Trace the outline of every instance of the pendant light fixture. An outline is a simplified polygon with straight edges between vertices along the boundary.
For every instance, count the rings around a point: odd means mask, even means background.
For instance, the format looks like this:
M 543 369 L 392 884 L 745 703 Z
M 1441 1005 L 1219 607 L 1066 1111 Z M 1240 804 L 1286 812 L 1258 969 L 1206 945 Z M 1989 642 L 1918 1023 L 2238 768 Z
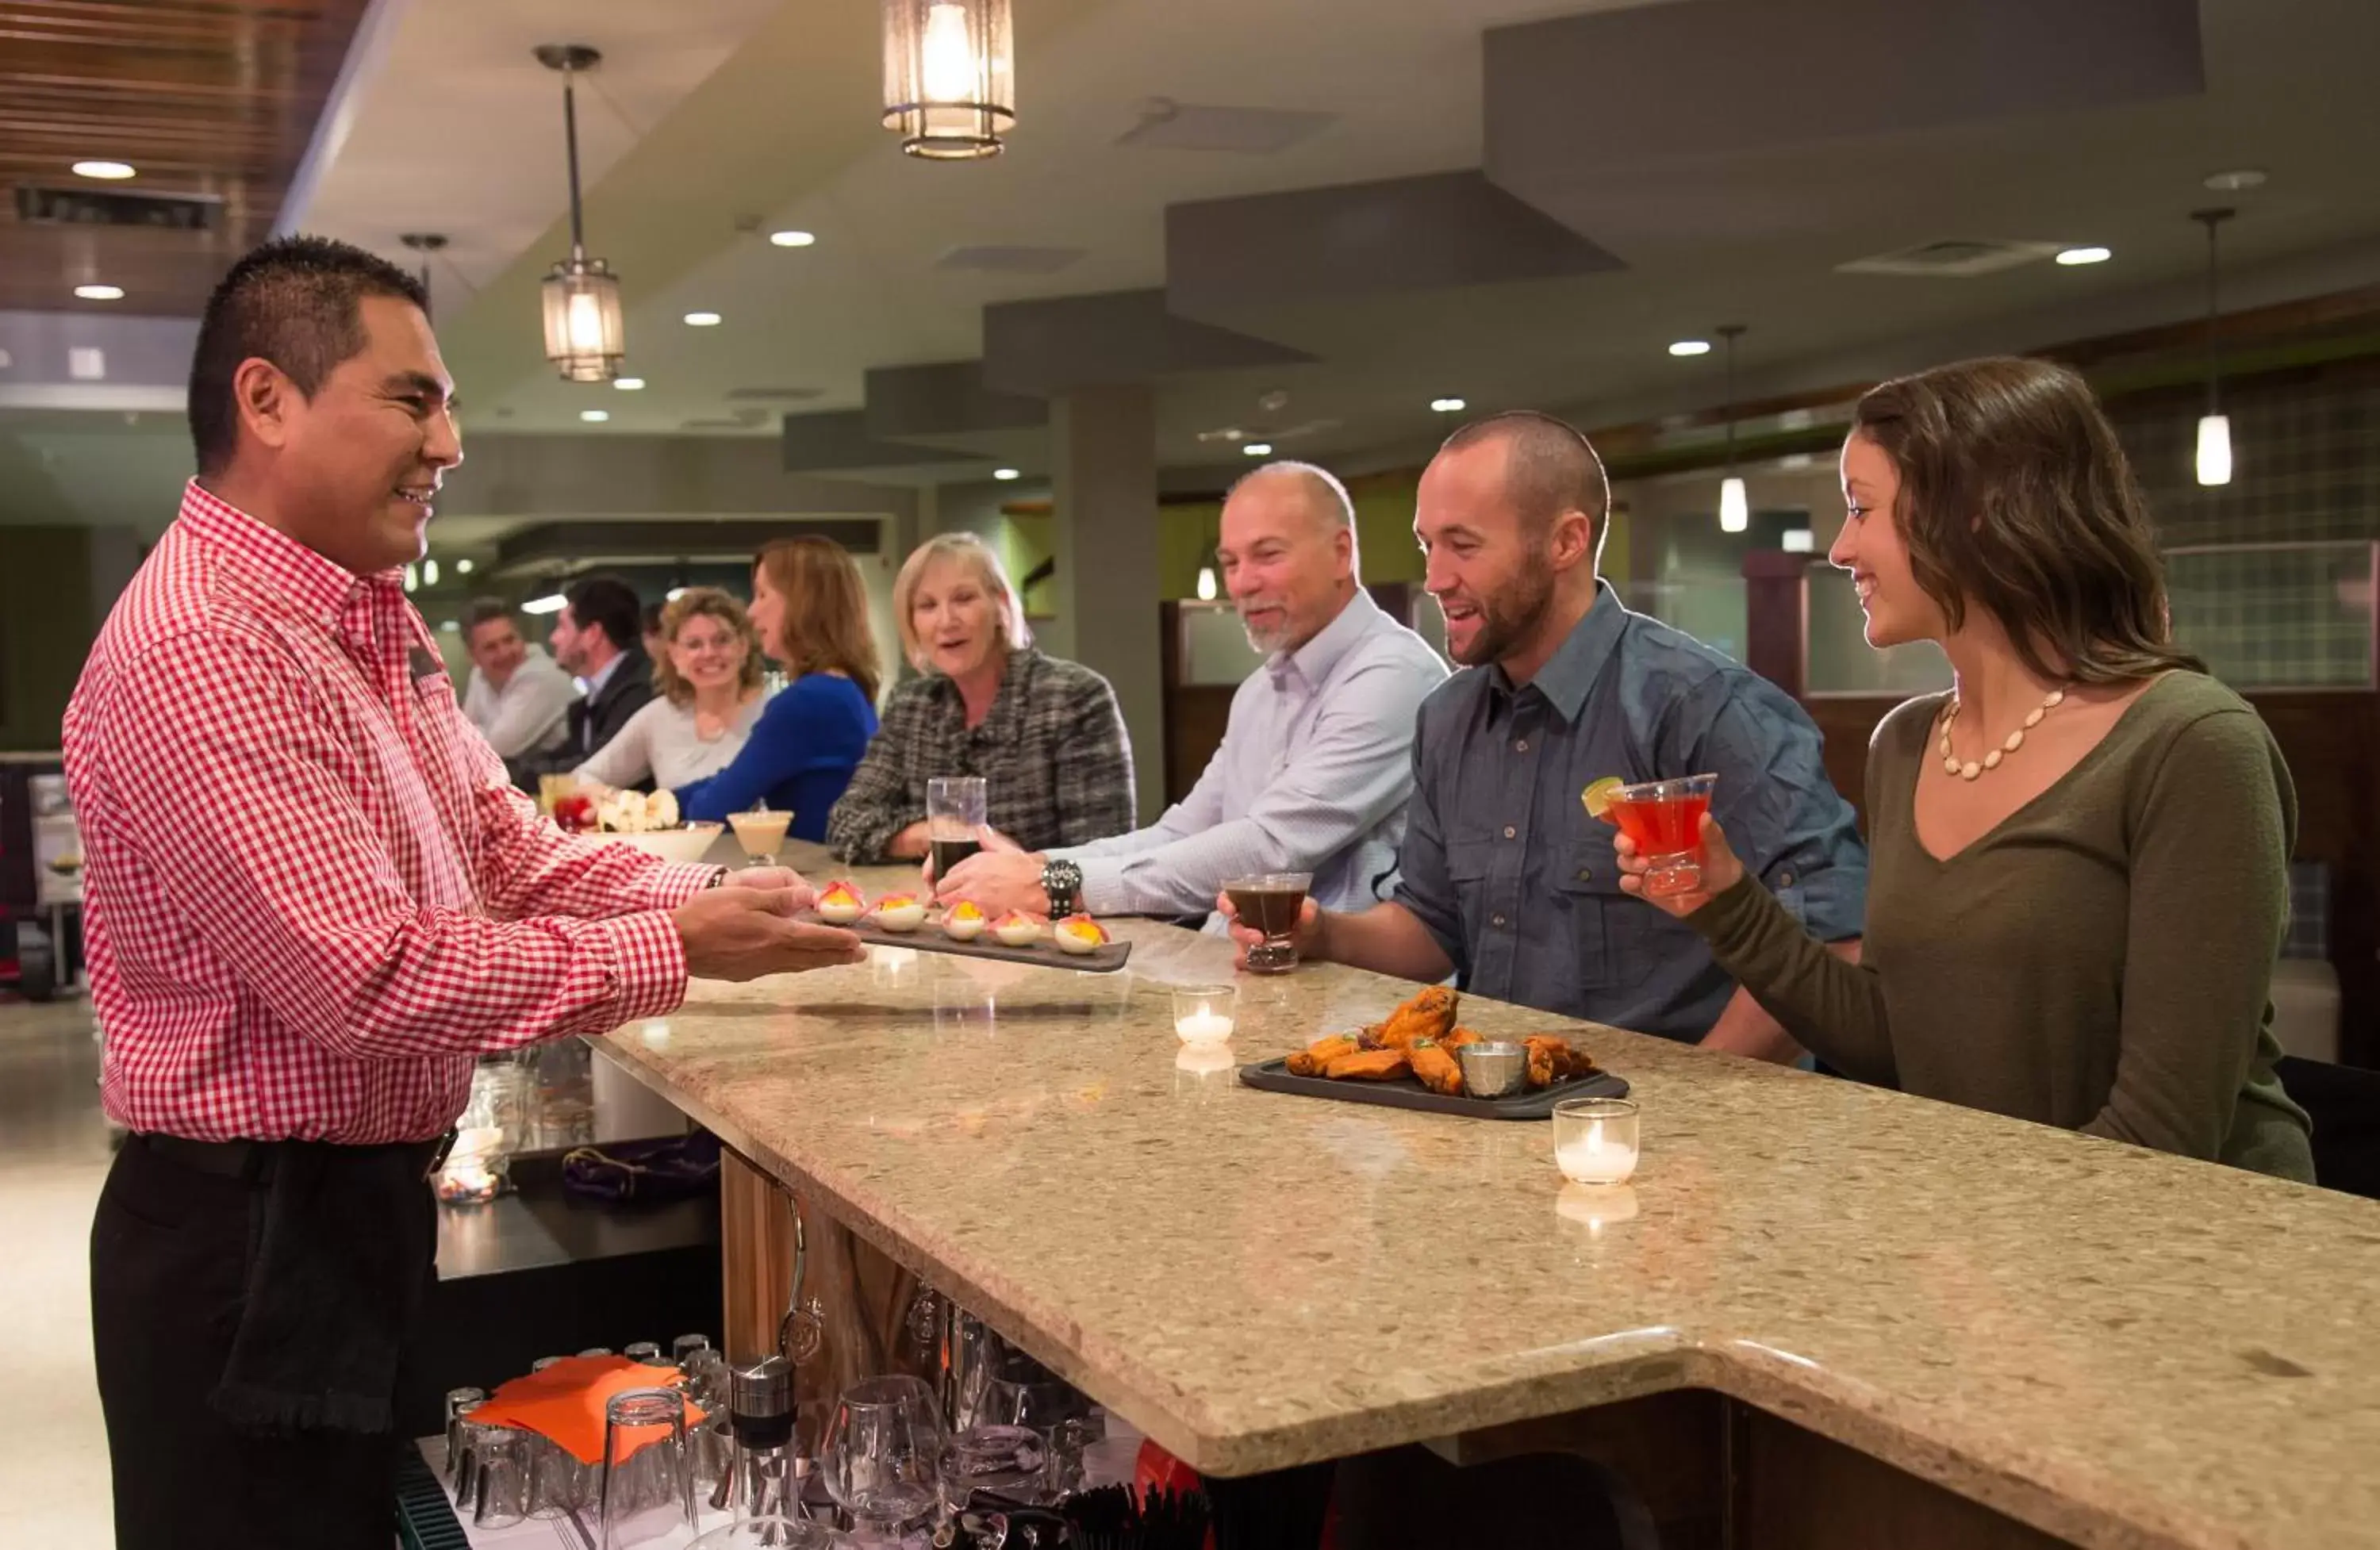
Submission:
M 401 234 L 399 240 L 404 246 L 420 256 L 419 278 L 425 297 L 429 297 L 432 291 L 431 257 L 447 246 L 448 238 L 442 234 L 427 233 Z M 425 302 L 425 313 L 431 310 Z
M 2198 422 L 2194 463 L 2197 483 L 2207 488 L 2229 484 L 2233 469 L 2232 447 L 2228 417 L 2221 410 L 2219 393 L 2219 360 L 2217 342 L 2219 295 L 2218 228 L 2237 213 L 2232 208 L 2213 208 L 2193 212 L 2191 218 L 2205 227 L 2207 248 L 2207 310 L 2205 338 L 2207 379 L 2207 407 Z
M 625 325 L 618 280 L 602 259 L 588 259 L 585 252 L 575 110 L 574 75 L 597 66 L 601 56 L 596 49 L 579 44 L 545 44 L 533 51 L 540 63 L 563 75 L 572 246 L 569 260 L 556 263 L 541 285 L 545 352 L 565 380 L 584 382 L 606 381 L 618 377 L 625 355 Z
M 1015 119 L 1011 0 L 883 0 L 884 126 L 899 133 L 906 154 L 932 160 L 968 160 L 998 155 Z
M 1736 472 L 1735 454 L 1736 437 L 1735 394 L 1736 344 L 1739 337 L 1747 331 L 1744 324 L 1721 325 L 1717 331 L 1726 342 L 1726 468 L 1720 490 L 1719 520 L 1722 532 L 1737 534 L 1748 531 L 1750 515 L 1746 483 Z

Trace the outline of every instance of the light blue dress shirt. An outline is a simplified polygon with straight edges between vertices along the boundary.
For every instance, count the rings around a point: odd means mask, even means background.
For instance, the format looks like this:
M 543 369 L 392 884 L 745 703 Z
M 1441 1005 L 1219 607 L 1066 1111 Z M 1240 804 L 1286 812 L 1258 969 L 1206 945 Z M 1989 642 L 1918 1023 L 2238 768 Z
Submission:
M 1420 636 L 1398 624 L 1360 589 L 1330 624 L 1296 652 L 1275 653 L 1236 690 L 1222 742 L 1191 793 L 1150 828 L 1050 854 L 1078 863 L 1084 874 L 1082 906 L 1094 914 L 1188 914 L 1210 910 L 1225 878 L 1254 873 L 1311 871 L 1312 894 L 1324 908 L 1366 908 L 1390 891 L 1413 785 L 1412 748 L 1419 705 L 1449 674 L 1444 663 Z

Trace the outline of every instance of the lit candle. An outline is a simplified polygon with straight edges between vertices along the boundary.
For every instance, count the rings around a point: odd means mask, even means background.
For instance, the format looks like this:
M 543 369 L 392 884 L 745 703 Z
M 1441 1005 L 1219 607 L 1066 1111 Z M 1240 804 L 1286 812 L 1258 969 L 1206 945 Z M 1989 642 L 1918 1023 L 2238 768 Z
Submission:
M 1177 1017 L 1175 1023 L 1177 1034 L 1184 1041 L 1196 1044 L 1218 1043 L 1230 1039 L 1234 1030 L 1235 1023 L 1232 1017 L 1211 1010 L 1208 1003 L 1200 1002 L 1195 1011 Z
M 1583 1132 L 1566 1141 L 1557 1148 L 1557 1162 L 1568 1179 L 1583 1184 L 1610 1185 L 1625 1182 L 1634 1172 L 1638 1151 L 1633 1141 L 1606 1133 L 1606 1122 L 1599 1118 L 1588 1120 Z

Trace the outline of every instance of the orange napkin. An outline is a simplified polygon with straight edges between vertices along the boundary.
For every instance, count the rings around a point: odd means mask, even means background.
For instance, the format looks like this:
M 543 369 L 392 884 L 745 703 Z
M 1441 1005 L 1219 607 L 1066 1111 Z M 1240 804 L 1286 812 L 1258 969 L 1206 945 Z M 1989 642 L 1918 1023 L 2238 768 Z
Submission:
M 675 1369 L 644 1365 L 618 1356 L 565 1358 L 538 1372 L 506 1381 L 471 1414 L 474 1421 L 530 1430 L 549 1438 L 586 1465 L 599 1464 L 603 1457 L 606 1405 L 615 1394 L 634 1388 L 677 1387 L 682 1374 Z M 653 1425 L 632 1428 L 625 1434 L 626 1456 L 669 1435 L 667 1426 Z M 684 1422 L 689 1433 L 704 1420 L 704 1411 L 687 1400 Z

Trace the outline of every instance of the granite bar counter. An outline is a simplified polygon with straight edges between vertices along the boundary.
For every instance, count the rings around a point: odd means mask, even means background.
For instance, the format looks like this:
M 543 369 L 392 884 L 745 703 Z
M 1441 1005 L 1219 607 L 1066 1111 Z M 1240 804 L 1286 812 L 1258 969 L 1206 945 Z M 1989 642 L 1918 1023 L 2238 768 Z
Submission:
M 894 951 L 861 965 L 740 987 L 698 983 L 682 1011 L 617 1030 L 598 1044 L 748 1158 L 1204 1471 L 1233 1476 L 1427 1440 L 1459 1460 L 1472 1440 L 1684 1393 L 1721 1397 L 2060 1541 L 2107 1546 L 2380 1545 L 2380 1205 L 1471 999 L 1463 1022 L 1488 1033 L 1563 1029 L 1631 1083 L 1643 1105 L 1644 1159 L 1632 1187 L 1610 1193 L 1564 1186 L 1543 1123 L 1476 1121 L 1256 1092 L 1226 1071 L 1185 1070 L 1166 999 L 1170 985 L 1230 977 L 1227 943 L 1156 923 L 1123 923 L 1131 967 L 1107 977 Z M 1238 1060 L 1273 1058 L 1326 1031 L 1376 1020 L 1413 987 L 1339 966 L 1309 965 L 1290 977 L 1240 979 Z

